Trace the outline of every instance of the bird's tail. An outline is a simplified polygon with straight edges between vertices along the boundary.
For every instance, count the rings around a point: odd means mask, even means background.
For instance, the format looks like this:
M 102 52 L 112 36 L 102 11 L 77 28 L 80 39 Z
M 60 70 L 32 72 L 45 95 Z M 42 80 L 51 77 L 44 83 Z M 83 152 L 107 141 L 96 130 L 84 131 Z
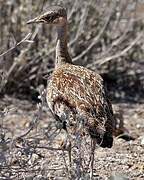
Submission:
M 88 131 L 91 137 L 91 138 L 96 139 L 97 144 L 101 147 L 106 148 L 111 148 L 113 144 L 113 135 L 112 130 L 109 124 L 109 127 L 107 122 L 105 125 L 103 125 L 100 123 L 101 122 L 97 120 L 92 118 L 91 118 L 90 117 L 86 125 Z
M 113 137 L 111 133 L 107 132 L 105 132 L 103 136 L 103 139 L 100 145 L 101 147 L 106 148 L 111 148 L 113 144 Z

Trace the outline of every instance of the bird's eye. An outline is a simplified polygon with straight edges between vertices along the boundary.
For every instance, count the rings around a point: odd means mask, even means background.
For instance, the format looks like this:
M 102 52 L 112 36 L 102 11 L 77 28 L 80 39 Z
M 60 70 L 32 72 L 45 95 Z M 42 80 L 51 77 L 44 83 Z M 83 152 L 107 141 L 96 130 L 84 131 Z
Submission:
M 44 17 L 43 18 L 44 21 L 51 22 L 55 20 L 56 18 L 57 20 L 58 14 L 50 14 L 52 15 L 48 15 Z
M 52 20 L 52 16 L 46 16 L 42 19 L 46 21 L 51 21 Z

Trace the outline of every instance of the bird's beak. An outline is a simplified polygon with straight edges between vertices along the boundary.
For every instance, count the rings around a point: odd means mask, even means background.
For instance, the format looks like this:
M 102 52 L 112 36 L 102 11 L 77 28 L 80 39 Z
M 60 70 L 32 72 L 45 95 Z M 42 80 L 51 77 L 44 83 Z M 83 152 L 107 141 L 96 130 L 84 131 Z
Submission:
M 41 18 L 43 17 L 37 17 L 35 18 L 30 20 L 25 23 L 27 24 L 40 23 L 44 23 L 45 21 Z

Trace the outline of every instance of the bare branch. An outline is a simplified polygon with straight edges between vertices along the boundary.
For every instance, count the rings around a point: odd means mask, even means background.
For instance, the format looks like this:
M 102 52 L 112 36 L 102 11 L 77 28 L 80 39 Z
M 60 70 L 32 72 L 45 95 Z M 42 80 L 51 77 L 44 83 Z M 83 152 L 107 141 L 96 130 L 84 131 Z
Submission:
M 16 45 L 12 47 L 5 52 L 1 54 L 0 53 L 0 57 L 4 56 L 10 52 L 14 50 L 16 50 L 14 49 L 20 45 L 25 42 L 32 43 L 34 42 L 32 41 L 28 41 L 30 37 L 32 34 L 33 33 L 28 33 L 20 42 L 16 43 Z
M 127 34 L 128 34 L 130 28 L 133 21 L 134 20 L 130 20 L 127 26 L 128 27 L 125 27 L 123 34 L 118 38 L 112 42 L 112 44 L 101 53 L 100 54 L 99 56 L 98 54 L 96 59 L 100 59 L 105 58 L 108 54 L 109 53 L 110 53 L 114 46 L 115 47 L 119 47 L 122 42 L 127 38 Z M 89 65 L 86 66 L 89 67 Z
M 79 3 L 78 0 L 75 0 L 75 1 L 70 12 L 68 14 L 68 20 L 71 19 L 71 18 L 75 11 L 76 12 L 77 11 L 78 3 Z
M 93 63 L 88 65 L 87 66 L 87 67 L 91 67 L 96 64 L 100 64 L 100 65 L 105 63 L 114 59 L 116 59 L 120 57 L 125 55 L 135 44 L 136 46 L 136 44 L 143 36 L 144 35 L 142 31 L 130 44 L 130 45 L 123 50 L 118 53 L 117 53 L 114 55 L 107 57 L 103 59 L 99 59 Z
M 113 14 L 113 12 L 115 8 L 114 7 L 116 6 L 112 7 L 109 15 L 104 25 L 99 33 L 93 40 L 89 46 L 86 48 L 88 49 L 86 49 L 79 55 L 74 58 L 73 59 L 74 62 L 78 60 L 88 53 L 99 40 L 103 34 L 107 27 Z

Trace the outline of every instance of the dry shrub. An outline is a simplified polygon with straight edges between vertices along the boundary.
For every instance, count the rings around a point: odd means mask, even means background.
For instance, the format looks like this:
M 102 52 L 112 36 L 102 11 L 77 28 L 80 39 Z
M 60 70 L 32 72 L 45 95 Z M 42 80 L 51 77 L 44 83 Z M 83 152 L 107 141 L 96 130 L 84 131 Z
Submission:
M 88 3 L 86 0 L 82 1 L 75 0 L 74 2 L 68 1 L 63 1 L 63 5 L 68 9 L 69 30 L 68 35 L 70 52 L 74 62 L 77 64 L 83 65 L 101 73 L 105 80 L 112 95 L 117 98 L 136 100 L 144 94 L 143 91 L 144 82 L 143 77 L 143 54 L 144 49 L 143 38 L 143 17 L 144 15 L 142 9 L 144 5 L 141 1 L 98 1 L 92 0 Z M 49 6 L 55 4 L 60 4 L 59 1 L 45 1 L 36 0 L 35 2 L 26 0 L 24 1 L 19 1 L 1 1 L 0 19 L 1 29 L 0 28 L 1 34 L 0 43 L 1 47 L 0 66 L 1 71 L 4 75 L 1 81 L 1 86 L 0 90 L 2 94 L 9 93 L 15 93 L 23 94 L 24 97 L 33 96 L 37 93 L 36 87 L 42 84 L 47 85 L 47 78 L 54 68 L 56 33 L 53 27 L 44 25 L 37 25 L 27 26 L 26 21 L 33 17 L 37 16 Z M 31 35 L 28 38 L 17 46 L 17 43 L 24 39 L 27 35 Z M 9 49 L 13 49 L 7 52 L 5 51 Z

